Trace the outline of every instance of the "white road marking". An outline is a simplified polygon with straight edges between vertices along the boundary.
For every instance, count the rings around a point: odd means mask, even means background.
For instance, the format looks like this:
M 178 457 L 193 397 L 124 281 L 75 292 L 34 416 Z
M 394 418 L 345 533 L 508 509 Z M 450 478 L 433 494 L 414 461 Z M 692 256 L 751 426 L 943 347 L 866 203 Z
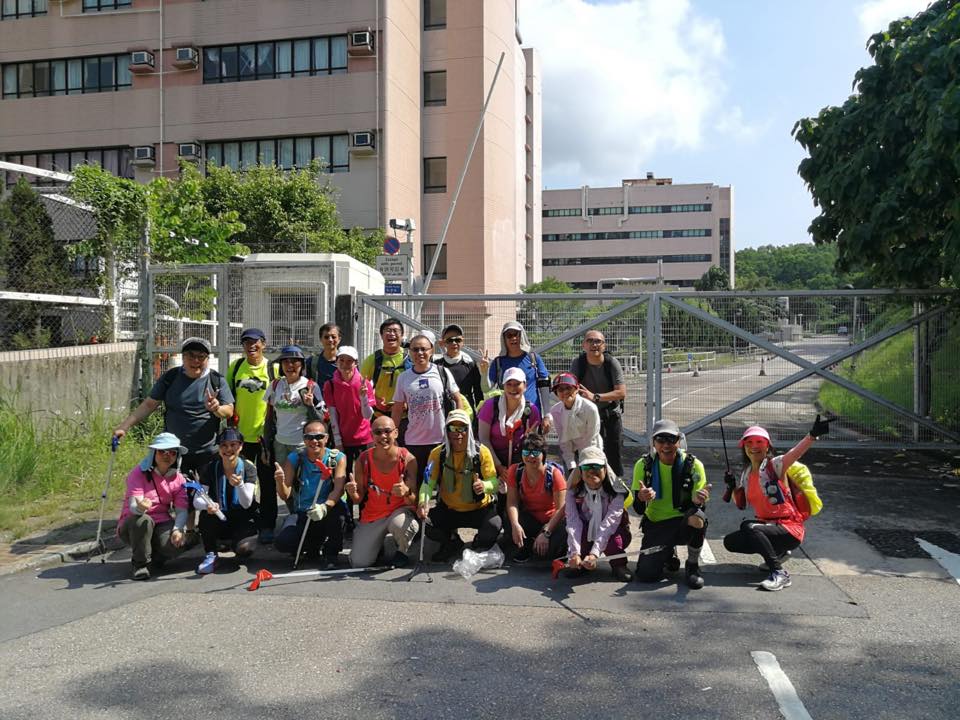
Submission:
M 787 720 L 813 720 L 799 698 L 793 685 L 781 668 L 776 658 L 772 653 L 765 651 L 752 651 L 751 656 L 758 668 L 762 676 L 766 681 L 778 704 L 782 716 Z
M 948 551 L 921 538 L 917 537 L 915 539 L 919 546 L 951 574 L 956 581 L 960 584 L 960 555 Z
M 689 393 L 690 394 L 696 394 L 710 389 L 714 389 L 709 386 L 696 390 Z
M 717 564 L 716 559 L 711 549 L 707 540 L 705 538 L 701 551 L 700 559 L 702 564 Z
M 679 399 L 679 395 L 678 397 L 671 398 L 671 399 L 665 402 L 664 402 L 662 407 L 666 407 L 675 401 Z

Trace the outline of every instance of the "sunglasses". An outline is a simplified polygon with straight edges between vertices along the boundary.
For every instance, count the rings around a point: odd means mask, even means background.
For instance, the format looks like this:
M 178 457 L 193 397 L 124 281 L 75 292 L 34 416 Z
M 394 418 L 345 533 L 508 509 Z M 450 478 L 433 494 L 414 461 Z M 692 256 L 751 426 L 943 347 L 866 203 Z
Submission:
M 670 435 L 658 435 L 654 437 L 654 441 L 659 443 L 668 444 L 675 444 L 678 442 L 678 438 L 674 436 Z
M 460 425 L 456 426 L 451 425 L 447 427 L 447 432 L 454 434 L 465 434 L 468 430 L 467 426 Z
M 543 451 L 536 449 L 523 449 L 521 453 L 523 457 L 537 457 L 542 455 Z
M 604 469 L 604 465 L 598 464 L 587 464 L 579 466 L 582 472 L 599 472 Z
M 504 337 L 509 339 L 514 338 L 519 338 L 520 336 L 520 332 L 516 331 L 509 331 L 504 333 Z
M 449 337 L 444 340 L 445 343 L 451 343 L 462 344 L 465 338 L 457 336 L 458 337 Z
M 305 441 L 321 441 L 327 438 L 327 433 L 315 433 L 311 434 L 305 433 L 304 432 L 303 437 Z
M 585 342 L 590 345 L 600 345 L 605 343 L 606 342 L 602 339 L 592 338 L 588 338 Z
M 177 449 L 157 449 L 156 452 L 168 455 L 176 455 L 178 451 Z
M 394 432 L 395 428 L 377 428 L 372 430 L 373 435 L 379 436 L 384 435 L 388 435 Z

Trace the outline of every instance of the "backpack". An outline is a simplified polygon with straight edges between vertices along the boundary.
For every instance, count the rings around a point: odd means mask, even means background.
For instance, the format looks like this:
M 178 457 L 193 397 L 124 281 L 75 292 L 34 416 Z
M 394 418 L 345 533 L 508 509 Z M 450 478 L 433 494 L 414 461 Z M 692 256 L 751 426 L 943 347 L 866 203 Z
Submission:
M 164 397 L 182 369 L 182 366 L 175 366 L 164 372 L 159 381 L 163 390 Z M 219 396 L 219 392 L 222 386 L 224 377 L 216 370 L 210 369 L 207 376 L 207 384 L 215 396 Z M 220 418 L 220 431 L 225 427 L 230 427 L 235 426 L 234 420 L 237 416 L 235 415 L 229 419 Z
M 449 370 L 444 366 L 440 365 L 436 365 L 440 377 L 442 388 L 442 403 L 444 418 L 453 410 L 457 407 L 456 401 L 449 389 L 449 383 L 450 375 Z
M 696 458 L 688 452 L 681 463 L 675 462 L 671 476 L 672 494 L 672 503 L 674 508 L 679 511 L 684 512 L 692 506 L 693 484 L 693 469 Z M 651 488 L 653 462 L 658 462 L 657 458 L 649 454 L 645 454 L 638 462 L 643 463 L 643 485 Z M 634 500 L 633 505 L 637 514 L 643 514 L 647 504 L 639 499 L 638 493 L 634 493 Z M 678 466 L 680 482 L 676 482 Z
M 561 475 L 565 475 L 563 469 L 559 464 L 554 461 L 548 460 L 545 464 L 545 479 L 544 486 L 546 492 L 552 495 L 555 469 L 560 471 Z M 523 493 L 522 488 L 522 478 L 524 469 L 524 465 L 521 461 L 517 466 L 515 473 L 515 477 L 518 494 L 522 500 Z
M 786 477 L 794 505 L 800 513 L 804 521 L 819 513 L 823 506 L 813 482 L 812 474 L 807 466 L 802 463 L 795 461 L 787 471 Z M 772 462 L 768 461 L 765 467 L 767 478 L 766 486 L 771 487 L 775 482 L 779 486 L 775 468 Z M 784 501 L 781 497 L 780 502 Z
M 384 360 L 384 354 L 382 349 L 379 349 L 374 352 L 374 371 L 371 380 L 373 386 L 376 387 L 380 375 L 383 368 Z M 403 370 L 412 369 L 412 362 L 408 356 L 404 356 L 403 365 Z M 397 370 L 395 368 L 391 372 L 394 376 Z M 391 381 L 391 386 L 394 384 Z
M 370 468 L 372 448 L 361 453 L 357 461 L 363 468 L 365 472 L 365 489 L 368 489 L 370 484 Z M 405 471 L 407 463 L 413 456 L 406 448 L 398 447 L 398 454 L 399 477 L 402 482 L 405 481 Z M 370 493 L 366 492 L 360 506 L 361 513 L 368 497 Z
M 443 479 L 443 473 L 446 461 L 446 445 L 442 445 L 438 460 L 439 464 L 438 479 L 438 488 Z M 478 477 L 483 478 L 481 457 L 478 449 L 478 453 L 472 458 L 473 471 Z M 474 491 L 474 497 L 479 500 L 483 498 L 483 494 L 478 494 Z
M 236 397 L 236 377 L 242 364 L 247 359 L 244 357 L 240 357 L 231 365 L 227 376 L 228 386 Z M 276 377 L 274 365 L 274 361 L 267 359 L 267 366 L 268 382 L 272 383 Z
M 526 353 L 529 357 L 536 376 L 536 383 L 537 387 L 549 387 L 550 381 L 549 372 L 545 378 L 541 378 L 539 374 L 539 367 L 538 356 L 532 350 Z M 502 389 L 502 384 L 503 372 L 500 366 L 500 355 L 492 360 L 496 370 L 496 386 Z
M 587 361 L 585 353 L 581 353 L 574 361 L 570 371 L 576 376 L 578 382 L 582 382 L 586 369 Z M 602 366 L 604 374 L 611 390 L 614 388 L 613 372 L 611 360 L 613 356 L 610 352 L 605 350 Z M 622 414 L 625 404 L 623 398 L 616 403 L 616 404 Z
M 328 422 L 324 419 L 325 409 L 322 402 L 322 395 L 318 396 L 319 386 L 311 379 L 307 378 L 307 388 L 313 390 L 314 398 L 320 397 L 320 409 L 315 405 L 307 409 L 307 421 L 309 422 L 318 420 Z M 271 448 L 276 434 L 276 420 L 275 411 L 273 405 L 268 402 L 264 425 L 264 442 L 268 444 Z M 275 378 L 270 385 L 269 391 L 272 395 L 279 383 L 281 378 Z

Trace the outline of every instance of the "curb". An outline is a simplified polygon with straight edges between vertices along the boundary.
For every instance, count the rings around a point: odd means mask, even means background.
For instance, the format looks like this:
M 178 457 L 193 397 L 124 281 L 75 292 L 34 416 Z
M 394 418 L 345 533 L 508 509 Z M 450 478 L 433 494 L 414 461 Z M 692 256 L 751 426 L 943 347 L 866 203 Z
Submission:
M 93 541 L 86 541 L 67 546 L 58 551 L 42 553 L 28 556 L 23 559 L 8 565 L 0 566 L 0 576 L 12 575 L 22 572 L 42 569 L 70 562 L 76 562 L 89 556 L 97 549 L 97 543 Z M 112 552 L 116 548 L 106 547 L 107 552 Z

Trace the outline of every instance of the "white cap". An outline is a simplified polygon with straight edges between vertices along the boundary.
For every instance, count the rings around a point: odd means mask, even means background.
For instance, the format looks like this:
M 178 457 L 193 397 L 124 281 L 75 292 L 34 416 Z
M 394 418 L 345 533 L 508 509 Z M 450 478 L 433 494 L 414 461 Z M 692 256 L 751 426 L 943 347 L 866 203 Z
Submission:
M 517 367 L 513 367 L 505 370 L 502 380 L 503 383 L 514 380 L 526 383 L 527 379 L 526 375 L 523 370 Z
M 345 355 L 350 357 L 356 361 L 359 361 L 359 357 L 358 352 L 353 346 L 345 345 L 339 347 L 337 351 L 337 357 Z

